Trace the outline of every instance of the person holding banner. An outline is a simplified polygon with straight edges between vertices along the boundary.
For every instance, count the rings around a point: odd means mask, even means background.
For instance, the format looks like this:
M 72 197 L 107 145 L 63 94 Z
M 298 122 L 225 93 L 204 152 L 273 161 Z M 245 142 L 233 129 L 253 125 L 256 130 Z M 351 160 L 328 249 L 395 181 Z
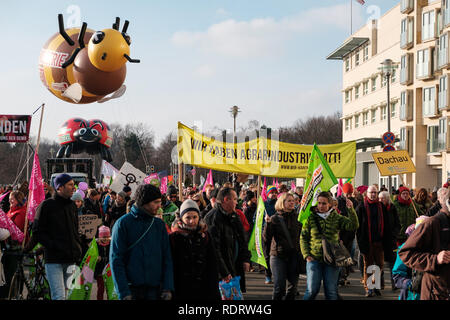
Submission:
M 276 212 L 268 221 L 263 232 L 263 240 L 270 245 L 270 266 L 274 282 L 273 293 L 272 300 L 294 300 L 297 292 L 297 285 L 299 276 L 300 248 L 298 240 L 300 236 L 301 225 L 298 221 L 298 213 L 295 212 L 295 203 L 293 195 L 288 193 L 282 193 L 275 206 Z M 286 280 L 288 284 L 286 293 Z
M 403 186 L 399 188 L 399 194 L 397 198 L 393 203 L 397 210 L 398 215 L 401 228 L 400 229 L 397 240 L 397 246 L 399 246 L 406 241 L 407 237 L 406 236 L 406 230 L 411 224 L 415 223 L 415 219 L 420 215 L 415 211 L 414 200 L 411 198 L 410 191 L 407 187 Z
M 339 232 L 342 230 L 352 231 L 357 229 L 359 225 L 358 219 L 352 203 L 349 199 L 345 200 L 349 214 L 348 218 L 339 214 L 332 207 L 332 197 L 330 192 L 322 191 L 317 195 L 317 206 L 311 207 L 311 212 L 301 230 L 300 243 L 302 253 L 307 262 L 307 282 L 304 300 L 314 300 L 320 290 L 322 279 L 324 283 L 325 298 L 328 300 L 338 300 L 338 285 L 339 267 L 326 264 L 323 259 L 322 238 L 322 233 L 318 230 L 322 230 L 323 234 L 328 241 L 335 243 L 339 242 Z
M 175 286 L 174 295 L 174 300 L 193 300 L 200 301 L 211 300 L 216 301 L 221 299 L 220 296 L 217 278 L 218 272 L 215 250 L 211 237 L 208 233 L 207 226 L 199 216 L 200 210 L 197 204 L 191 199 L 186 199 L 181 206 L 179 218 L 174 221 L 171 234 L 169 235 L 173 260 L 174 272 L 174 282 Z
M 32 229 L 33 237 L 44 246 L 45 271 L 49 282 L 51 295 L 51 300 L 65 300 L 68 287 L 68 280 L 81 261 L 82 257 L 82 244 L 79 234 L 77 208 L 74 202 L 71 198 L 75 190 L 74 181 L 70 175 L 64 173 L 57 176 L 54 181 L 56 192 L 53 197 L 45 200 L 38 206 Z

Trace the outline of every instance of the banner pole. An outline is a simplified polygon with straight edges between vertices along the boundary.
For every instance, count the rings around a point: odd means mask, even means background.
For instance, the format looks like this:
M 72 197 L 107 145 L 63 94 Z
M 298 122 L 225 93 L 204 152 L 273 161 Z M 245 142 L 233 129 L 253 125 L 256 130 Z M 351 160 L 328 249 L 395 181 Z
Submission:
M 178 164 L 178 178 L 179 196 L 179 201 L 183 202 L 183 198 L 182 181 L 182 177 L 181 172 L 182 174 L 182 164 L 180 161 Z
M 35 152 L 38 153 L 39 146 L 40 142 L 41 131 L 43 118 L 45 103 L 43 103 L 41 107 L 41 114 L 39 127 L 37 140 L 37 144 Z
M 262 176 L 258 175 L 257 190 L 257 198 L 258 200 L 261 193 L 261 177 Z

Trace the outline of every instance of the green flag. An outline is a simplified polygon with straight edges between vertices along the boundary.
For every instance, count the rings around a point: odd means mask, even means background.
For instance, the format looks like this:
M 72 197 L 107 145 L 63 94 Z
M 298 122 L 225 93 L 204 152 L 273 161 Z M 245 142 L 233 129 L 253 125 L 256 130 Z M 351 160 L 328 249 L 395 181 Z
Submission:
M 72 287 L 69 292 L 68 300 L 90 300 L 92 285 L 95 280 L 94 275 L 95 267 L 97 262 L 98 256 L 98 250 L 97 243 L 95 237 L 94 237 L 84 257 L 79 269 L 76 272 L 72 282 Z
M 109 262 L 105 267 L 102 273 L 102 276 L 104 283 L 107 295 L 107 299 L 110 300 L 118 300 L 118 296 L 115 290 L 111 270 Z
M 265 210 L 265 206 L 263 200 L 259 196 L 257 209 L 256 214 L 255 225 L 252 232 L 249 242 L 248 248 L 251 253 L 251 261 L 259 264 L 267 268 L 267 266 L 263 251 L 262 238 L 262 228 Z
M 310 207 L 317 205 L 317 197 L 320 192 L 325 191 L 329 191 L 332 187 L 338 183 L 336 178 L 318 147 L 316 144 L 314 144 L 311 155 L 308 168 L 306 180 L 305 184 L 306 188 L 304 192 L 300 206 L 300 213 L 298 219 L 303 225 L 306 222 L 310 214 Z

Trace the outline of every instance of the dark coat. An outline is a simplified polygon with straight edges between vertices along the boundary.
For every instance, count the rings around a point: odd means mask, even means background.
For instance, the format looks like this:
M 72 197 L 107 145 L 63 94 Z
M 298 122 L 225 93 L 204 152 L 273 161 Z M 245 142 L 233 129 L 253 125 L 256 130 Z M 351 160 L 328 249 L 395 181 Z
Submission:
M 426 212 L 426 216 L 430 216 L 430 217 L 435 215 L 436 214 L 440 211 L 442 207 L 439 201 L 435 201 L 437 202 Z
M 371 217 L 370 221 L 369 218 L 363 201 L 356 209 L 357 217 L 358 215 L 359 226 L 357 230 L 357 238 L 359 249 L 362 254 L 369 254 L 370 249 L 369 226 L 369 222 L 371 226 L 370 236 L 373 240 L 373 237 L 381 242 L 386 256 L 390 256 L 392 251 L 396 248 L 391 228 L 392 224 L 386 207 L 380 202 L 383 221 L 383 227 L 378 223 L 374 224 L 374 219 L 372 219 L 373 215 L 371 213 Z M 377 204 L 369 204 L 369 208 L 372 212 L 377 214 Z M 383 229 L 383 234 L 381 237 L 381 226 Z
M 199 227 L 195 230 L 184 229 L 179 220 L 176 220 L 172 228 L 172 232 L 169 236 L 171 244 L 174 274 L 174 300 L 197 300 L 201 301 L 206 300 L 221 300 L 220 293 L 218 287 L 218 272 L 215 251 L 211 238 L 207 231 L 207 225 L 200 221 Z
M 110 245 L 103 246 L 101 245 L 97 242 L 98 250 L 98 256 L 101 258 L 99 262 L 98 260 L 95 267 L 94 276 L 95 278 L 102 275 L 102 273 L 105 267 L 109 262 L 109 257 Z
M 288 259 L 294 255 L 300 254 L 300 244 L 299 242 L 301 225 L 298 219 L 298 215 L 295 211 L 290 213 L 278 212 L 270 218 L 270 220 L 266 225 L 263 232 L 263 238 L 265 243 L 270 244 L 270 255 Z M 285 232 L 283 229 L 281 219 L 283 219 L 289 233 L 290 241 L 287 237 Z
M 44 252 L 44 256 L 46 263 L 79 263 L 82 257 L 82 245 L 78 229 L 78 217 L 76 205 L 71 199 L 64 198 L 55 193 L 53 197 L 45 200 L 38 206 L 32 229 L 33 235 L 45 248 Z
M 248 249 L 248 245 L 246 241 L 242 223 L 239 217 L 236 213 L 229 214 L 224 212 L 220 204 L 216 204 L 216 206 L 207 214 L 205 218 L 216 252 L 219 274 L 219 279 L 226 278 L 230 273 L 232 277 L 241 276 L 241 288 L 242 292 L 245 292 L 245 273 L 243 269 L 243 262 L 250 262 L 251 253 Z
M 441 223 L 436 215 L 421 223 L 408 238 L 399 252 L 399 256 L 406 266 L 413 269 L 424 272 L 422 283 L 420 296 L 421 300 L 450 300 L 450 264 L 445 264 L 441 265 L 437 264 L 437 254 L 442 250 L 450 250 L 450 242 L 445 249 L 441 247 Z M 450 215 L 446 215 L 450 223 Z
M 356 232 L 354 231 L 340 230 L 339 235 L 340 240 L 342 240 L 346 248 L 351 248 L 351 246 L 355 237 Z M 350 216 L 349 215 L 348 210 L 346 203 L 346 198 L 342 196 L 337 197 L 338 205 L 338 209 L 340 214 L 346 217 Z M 356 208 L 358 204 L 357 203 L 356 199 L 352 198 L 348 198 L 353 202 L 353 207 Z
M 100 207 L 100 202 L 96 201 L 92 201 L 91 199 L 87 198 L 84 201 L 84 205 L 86 213 L 87 214 L 94 214 L 98 216 L 98 218 L 103 219 L 102 214 L 101 205 Z
M 115 222 L 121 217 L 126 214 L 126 201 L 122 206 L 118 206 L 116 201 L 114 201 L 114 202 L 109 213 L 107 215 L 107 222 L 110 227 L 111 228 L 112 228 Z

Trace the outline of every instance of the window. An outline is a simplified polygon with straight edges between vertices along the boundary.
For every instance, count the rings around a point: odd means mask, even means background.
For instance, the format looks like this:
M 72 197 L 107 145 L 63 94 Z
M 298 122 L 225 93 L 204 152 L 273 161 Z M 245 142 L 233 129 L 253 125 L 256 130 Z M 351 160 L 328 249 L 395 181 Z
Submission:
M 347 58 L 345 60 L 345 70 L 347 73 L 350 69 L 350 60 L 351 59 Z
M 363 83 L 363 95 L 367 95 L 369 91 L 368 89 L 369 85 L 369 82 L 367 81 Z
M 446 150 L 447 148 L 446 144 L 447 140 L 447 119 L 445 118 L 441 118 L 443 119 L 439 119 L 438 139 L 438 150 Z
M 440 76 L 439 83 L 438 104 L 438 108 L 441 109 L 446 109 L 448 105 L 448 76 L 446 75 L 441 77 Z
M 430 153 L 438 152 L 438 138 L 439 126 L 428 126 L 427 131 L 427 152 Z
M 355 115 L 355 128 L 358 128 L 359 126 L 359 119 L 360 115 Z
M 399 148 L 403 150 L 407 150 L 410 156 L 413 156 L 413 127 L 401 127 L 400 130 L 399 141 L 400 139 Z
M 350 100 L 350 90 L 346 90 L 348 91 L 345 91 L 345 103 L 348 103 Z
M 443 19 L 443 27 L 448 26 L 446 25 L 450 24 L 450 15 L 449 0 L 442 0 L 441 8 L 442 12 Z
M 376 90 L 376 78 L 372 78 L 371 80 L 371 84 L 372 92 Z
M 351 128 L 351 118 L 347 118 L 346 120 L 345 118 L 345 131 L 349 131 Z
M 363 124 L 364 126 L 368 125 L 368 114 L 369 114 L 368 112 L 364 112 L 363 115 Z
M 430 75 L 429 60 L 430 58 L 429 49 L 423 49 L 425 50 L 421 50 L 417 51 L 416 77 L 418 78 L 422 78 L 427 77 Z
M 383 73 L 381 76 L 382 81 L 381 82 L 381 87 L 385 87 L 387 83 L 387 80 L 385 75 Z
M 358 99 L 359 97 L 359 87 L 361 86 L 358 85 L 356 86 L 355 87 L 355 99 Z
M 412 74 L 413 55 L 412 53 L 408 53 L 406 54 L 401 56 L 400 69 L 400 84 L 405 85 L 413 84 L 412 83 L 412 79 L 413 81 Z
M 423 88 L 422 93 L 422 106 L 423 116 L 432 116 L 436 115 L 436 110 L 435 91 L 435 87 L 430 87 L 426 88 Z
M 401 49 L 408 49 L 412 47 L 413 45 L 413 28 L 414 18 L 412 17 L 406 17 L 408 18 L 404 18 L 401 22 L 401 36 L 400 45 Z
M 399 142 L 399 149 L 404 150 L 406 149 L 406 127 L 402 127 L 401 129 L 400 127 Z
M 392 70 L 391 79 L 391 83 L 394 83 L 396 80 L 396 69 L 394 69 Z
M 360 55 L 359 50 L 358 50 L 355 55 L 355 66 L 358 66 L 360 63 Z
M 444 33 L 446 34 L 441 35 L 439 39 L 438 45 L 438 49 L 437 60 L 438 58 L 437 66 L 438 68 L 442 68 L 446 66 L 448 63 L 448 33 Z
M 422 41 L 433 39 L 435 36 L 435 11 L 434 10 L 430 11 L 429 11 L 422 14 Z
M 369 47 L 367 44 L 365 47 L 364 45 L 363 52 L 363 61 L 364 61 L 368 60 L 369 56 Z
M 401 14 L 402 13 L 407 14 L 413 11 L 414 7 L 414 0 L 401 0 L 400 5 Z
M 371 111 L 371 123 L 375 123 L 376 121 L 376 109 L 372 110 Z
M 396 102 L 392 102 L 394 103 L 391 103 L 390 107 L 391 111 L 390 109 L 391 113 L 391 118 L 395 118 L 397 113 L 397 105 L 396 107 L 397 103 Z
M 412 107 L 412 90 L 405 90 L 400 93 L 400 107 L 399 116 L 400 120 L 405 121 L 409 121 L 413 120 Z
M 380 115 L 381 120 L 386 120 L 387 107 L 386 106 L 382 106 L 380 109 L 381 114 Z

